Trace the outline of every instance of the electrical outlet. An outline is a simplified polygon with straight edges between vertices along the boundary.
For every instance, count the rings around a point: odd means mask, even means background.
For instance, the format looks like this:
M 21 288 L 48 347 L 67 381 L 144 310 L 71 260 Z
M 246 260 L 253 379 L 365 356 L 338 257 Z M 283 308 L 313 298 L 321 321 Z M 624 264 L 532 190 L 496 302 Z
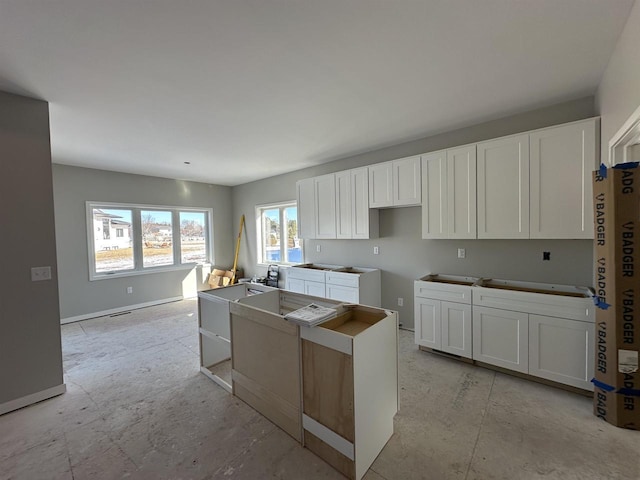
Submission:
M 321 246 L 319 243 L 316 247 L 316 250 L 318 253 L 321 252 Z
M 463 248 L 458 248 L 457 253 L 457 257 L 461 259 L 466 258 L 466 250 Z
M 373 249 L 373 253 L 374 255 L 378 255 L 379 253 L 379 248 L 378 246 L 374 246 Z
M 133 288 L 130 286 L 129 285 L 126 289 L 127 294 L 132 294 L 133 292 Z
M 398 297 L 398 302 L 397 302 L 399 307 L 402 307 L 404 305 L 404 301 L 402 297 Z
M 42 281 L 51 280 L 51 266 L 46 266 L 42 267 L 31 267 L 31 281 Z

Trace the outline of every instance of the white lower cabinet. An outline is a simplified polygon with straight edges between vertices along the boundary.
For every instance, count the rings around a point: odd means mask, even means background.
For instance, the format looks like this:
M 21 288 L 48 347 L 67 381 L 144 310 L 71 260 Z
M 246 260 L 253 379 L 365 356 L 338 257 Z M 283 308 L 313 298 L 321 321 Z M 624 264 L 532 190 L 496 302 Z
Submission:
M 305 264 L 288 268 L 285 284 L 285 289 L 293 292 L 332 299 L 338 301 L 379 307 L 381 303 L 381 277 L 380 270 L 362 267 L 345 267 L 333 265 L 318 265 Z
M 587 288 L 547 284 L 481 279 L 448 275 L 427 275 L 414 283 L 415 327 L 415 341 L 418 345 L 472 359 L 479 362 L 591 391 L 594 366 L 594 306 Z
M 537 315 L 529 315 L 529 373 L 535 376 L 584 389 L 591 389 L 591 380 L 594 374 L 594 341 L 595 327 L 594 323 Z
M 436 300 L 416 297 L 414 302 L 415 312 L 415 320 L 414 324 L 415 332 L 415 339 L 417 344 L 426 347 L 441 350 L 441 324 L 440 301 Z
M 473 359 L 482 362 L 523 373 L 528 373 L 528 314 L 524 313 L 490 308 L 473 306 Z
M 415 282 L 414 289 L 415 322 L 414 323 L 416 343 L 422 346 L 467 358 L 472 358 L 472 328 L 471 285 L 476 279 L 465 277 L 446 276 L 448 280 L 458 282 L 457 284 L 440 283 L 441 279 L 435 280 L 428 276 Z
M 286 285 L 286 289 L 292 292 L 321 297 L 325 297 L 326 293 L 325 284 L 324 282 L 319 282 L 300 279 L 292 278 L 287 280 Z
M 470 305 L 446 302 L 441 302 L 441 349 L 446 352 L 468 358 L 472 358 L 472 309 Z

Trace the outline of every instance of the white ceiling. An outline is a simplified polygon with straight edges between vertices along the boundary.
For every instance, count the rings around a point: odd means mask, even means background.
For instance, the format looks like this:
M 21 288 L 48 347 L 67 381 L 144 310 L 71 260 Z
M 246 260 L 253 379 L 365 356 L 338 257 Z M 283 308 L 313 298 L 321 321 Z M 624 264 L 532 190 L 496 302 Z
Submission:
M 226 185 L 235 185 L 538 107 L 594 94 L 634 0 L 34 0 L 0 0 L 0 89 L 50 101 L 53 162 Z

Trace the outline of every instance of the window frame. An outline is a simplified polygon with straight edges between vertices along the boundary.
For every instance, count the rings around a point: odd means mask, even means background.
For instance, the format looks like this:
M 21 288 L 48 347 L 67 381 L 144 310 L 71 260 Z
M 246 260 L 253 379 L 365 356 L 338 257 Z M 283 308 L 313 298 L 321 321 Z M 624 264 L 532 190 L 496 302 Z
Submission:
M 213 209 L 206 207 L 193 207 L 110 202 L 86 201 L 86 220 L 85 225 L 87 236 L 88 261 L 89 279 L 91 281 L 122 277 L 152 274 L 163 272 L 191 269 L 200 265 L 209 266 L 214 264 Z M 132 211 L 131 235 L 134 269 L 119 270 L 107 272 L 97 272 L 95 257 L 95 240 L 93 224 L 93 209 L 120 209 Z M 141 210 L 171 211 L 172 231 L 173 264 L 158 266 L 143 267 L 143 246 L 141 222 Z M 182 262 L 181 250 L 182 246 L 180 230 L 180 212 L 199 212 L 205 214 L 205 244 L 207 260 L 203 262 Z
M 286 256 L 286 242 L 281 239 L 288 239 L 286 232 L 286 226 L 284 221 L 284 209 L 291 207 L 298 207 L 296 200 L 285 201 L 256 205 L 255 208 L 256 232 L 257 248 L 256 250 L 257 254 L 256 262 L 257 266 L 267 266 L 272 264 L 285 265 L 295 265 L 299 262 L 280 261 L 276 262 L 265 262 L 263 249 L 264 245 L 262 226 L 262 213 L 264 210 L 275 209 L 279 209 L 280 233 L 281 242 L 280 249 L 280 255 L 283 260 Z M 304 263 L 304 240 L 298 236 L 301 250 L 302 263 Z M 299 235 L 299 214 L 296 218 Z

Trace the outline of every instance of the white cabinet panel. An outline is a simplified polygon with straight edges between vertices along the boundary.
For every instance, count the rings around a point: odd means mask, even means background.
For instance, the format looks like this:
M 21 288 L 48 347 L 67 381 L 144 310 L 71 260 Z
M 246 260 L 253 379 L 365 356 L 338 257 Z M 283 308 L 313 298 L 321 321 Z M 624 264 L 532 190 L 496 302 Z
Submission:
M 471 305 L 446 302 L 441 302 L 441 349 L 446 352 L 468 358 L 472 358 L 472 312 Z
M 472 145 L 447 151 L 447 194 L 448 238 L 455 239 L 475 239 L 477 235 L 476 206 L 476 146 Z
M 476 145 L 473 145 L 434 153 L 422 156 L 422 193 L 423 197 L 422 208 L 422 238 L 431 239 L 445 238 L 449 239 L 460 238 L 476 238 L 477 233 L 476 208 Z
M 447 208 L 448 204 L 447 189 L 447 153 L 445 150 L 422 156 L 422 238 L 427 239 L 438 239 L 449 238 L 448 223 L 448 215 Z
M 326 286 L 326 297 L 330 299 L 351 303 L 358 304 L 359 302 L 359 289 L 356 287 L 349 287 L 340 285 L 336 285 L 327 283 Z
M 479 361 L 520 372 L 528 374 L 528 314 L 524 313 L 473 306 L 473 359 Z
M 369 166 L 368 170 L 369 178 L 369 207 L 374 208 L 389 207 L 393 206 L 393 174 L 392 161 Z
M 335 174 L 336 206 L 336 238 L 341 239 L 348 239 L 352 238 L 352 199 L 353 197 L 352 192 L 351 171 L 347 170 Z
M 592 200 L 592 185 L 591 174 L 597 167 L 596 159 L 598 123 L 597 118 L 542 130 L 531 133 L 530 138 L 531 231 L 530 238 L 594 238 Z
M 400 206 L 419 205 L 421 202 L 421 156 L 415 156 L 392 161 L 393 195 L 393 206 Z
M 320 239 L 336 239 L 336 195 L 335 174 L 330 174 L 318 177 L 314 177 L 315 205 L 315 217 L 316 221 L 315 228 L 315 238 Z
M 529 134 L 524 134 L 477 144 L 477 192 L 478 238 L 529 238 Z
M 420 205 L 422 185 L 421 176 L 421 156 L 415 156 L 369 166 L 369 208 L 378 208 Z
M 356 239 L 364 239 L 377 238 L 379 234 L 379 212 L 375 209 L 370 209 L 369 202 L 369 175 L 367 166 L 362 168 L 354 169 L 350 171 L 351 187 L 351 238 Z
M 415 342 L 419 345 L 436 349 L 441 349 L 441 301 L 422 298 L 416 298 L 414 307 L 415 309 Z
M 305 293 L 305 280 L 295 278 L 291 278 L 287 277 L 286 282 L 286 289 L 293 292 L 301 293 Z
M 307 239 L 311 239 L 315 238 L 315 226 L 316 222 L 315 215 L 315 204 L 314 181 L 313 177 L 307 179 L 301 180 L 296 183 L 297 206 L 298 218 L 298 232 L 299 238 Z
M 595 325 L 590 323 L 531 314 L 529 318 L 529 374 L 584 389 L 593 390 L 591 382 L 594 372 L 594 339 Z
M 304 281 L 304 293 L 308 295 L 316 296 L 321 297 L 325 297 L 325 283 L 316 282 L 310 281 Z

